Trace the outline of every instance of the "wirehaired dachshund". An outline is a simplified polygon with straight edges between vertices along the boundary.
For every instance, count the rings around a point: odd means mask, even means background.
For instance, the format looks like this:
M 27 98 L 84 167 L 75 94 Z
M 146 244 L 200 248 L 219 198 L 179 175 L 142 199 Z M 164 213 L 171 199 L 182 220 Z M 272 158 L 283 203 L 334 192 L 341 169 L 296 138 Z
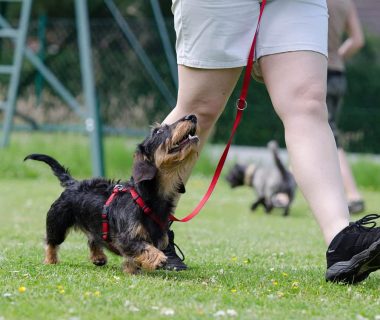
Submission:
M 103 247 L 123 257 L 123 271 L 130 274 L 138 273 L 141 269 L 150 271 L 164 266 L 167 258 L 161 250 L 167 247 L 168 241 L 167 231 L 169 215 L 174 212 L 175 200 L 179 193 L 185 193 L 185 188 L 182 178 L 188 170 L 195 162 L 198 155 L 197 119 L 195 115 L 188 115 L 170 125 L 164 124 L 154 126 L 144 141 L 138 145 L 135 153 L 131 180 L 124 182 L 107 180 L 102 178 L 96 178 L 79 181 L 73 178 L 67 169 L 50 156 L 39 154 L 28 155 L 24 160 L 30 159 L 44 162 L 50 166 L 54 174 L 59 180 L 64 190 L 57 200 L 51 206 L 47 214 L 46 223 L 46 237 L 45 264 L 58 264 L 58 248 L 64 241 L 69 230 L 73 228 L 79 229 L 87 235 L 90 252 L 90 260 L 97 266 L 106 265 L 107 259 Z M 106 220 L 104 210 L 106 202 L 111 202 L 107 205 Z M 104 222 L 108 226 L 104 231 Z

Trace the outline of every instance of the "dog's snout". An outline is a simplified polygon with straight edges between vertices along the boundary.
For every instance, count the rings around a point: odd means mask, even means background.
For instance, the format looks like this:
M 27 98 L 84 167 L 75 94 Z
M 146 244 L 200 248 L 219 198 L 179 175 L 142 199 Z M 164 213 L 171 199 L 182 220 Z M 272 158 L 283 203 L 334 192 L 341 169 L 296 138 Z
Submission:
M 189 114 L 191 115 L 187 115 L 185 118 L 186 121 L 190 121 L 194 123 L 197 123 L 197 117 L 193 114 Z

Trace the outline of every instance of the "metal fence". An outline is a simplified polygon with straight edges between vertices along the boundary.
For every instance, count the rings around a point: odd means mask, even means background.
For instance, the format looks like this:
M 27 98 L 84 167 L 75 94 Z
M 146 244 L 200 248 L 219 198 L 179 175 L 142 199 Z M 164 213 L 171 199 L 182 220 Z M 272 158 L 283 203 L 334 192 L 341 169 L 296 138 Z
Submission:
M 97 92 L 102 118 L 106 127 L 116 132 L 138 133 L 147 129 L 152 122 L 161 121 L 174 105 L 167 101 L 175 101 L 175 89 L 155 21 L 151 19 L 140 19 L 128 22 L 131 29 L 148 58 L 152 63 L 163 84 L 167 87 L 171 96 L 171 100 L 161 92 L 144 65 L 139 59 L 134 49 L 113 18 L 103 19 L 91 20 L 91 35 L 94 72 Z M 32 21 L 29 28 L 27 45 L 40 56 L 46 65 L 75 97 L 81 102 L 82 88 L 77 41 L 77 34 L 75 21 L 70 19 L 57 19 L 49 20 L 42 16 L 39 21 Z M 54 130 L 81 130 L 82 124 L 80 118 L 75 115 L 45 81 L 32 65 L 25 60 L 22 71 L 17 109 L 16 123 L 22 126 L 26 125 L 34 128 Z M 1 62 L 12 59 L 13 48 L 10 42 L 2 41 Z M 7 82 L 5 78 L 0 78 L 0 84 L 2 88 L 0 95 L 4 94 Z M 167 29 L 172 30 L 171 20 Z

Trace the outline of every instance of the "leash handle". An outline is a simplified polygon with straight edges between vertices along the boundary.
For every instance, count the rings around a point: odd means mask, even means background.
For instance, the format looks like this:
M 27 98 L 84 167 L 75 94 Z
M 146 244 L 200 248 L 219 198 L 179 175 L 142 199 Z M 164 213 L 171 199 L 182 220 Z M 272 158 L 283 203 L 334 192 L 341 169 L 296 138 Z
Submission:
M 251 78 L 251 72 L 253 67 L 255 50 L 257 40 L 257 36 L 259 31 L 261 20 L 266 3 L 266 0 L 263 0 L 261 4 L 260 9 L 257 26 L 249 53 L 248 60 L 244 76 L 244 78 L 240 96 L 236 103 L 237 111 L 231 132 L 229 139 L 216 168 L 214 175 L 210 184 L 205 194 L 199 203 L 191 213 L 181 219 L 176 218 L 173 214 L 169 216 L 169 221 L 185 222 L 189 221 L 197 215 L 203 207 L 210 197 L 217 183 L 224 165 L 226 159 L 235 133 L 238 126 L 241 120 L 242 114 L 247 107 L 247 103 L 246 99 Z

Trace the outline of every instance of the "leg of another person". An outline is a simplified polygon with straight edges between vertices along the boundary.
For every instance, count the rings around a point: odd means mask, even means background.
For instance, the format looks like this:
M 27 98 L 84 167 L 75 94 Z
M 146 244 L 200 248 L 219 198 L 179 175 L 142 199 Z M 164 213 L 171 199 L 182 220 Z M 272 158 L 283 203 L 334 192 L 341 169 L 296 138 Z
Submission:
M 327 60 L 323 55 L 310 51 L 298 51 L 265 56 L 260 59 L 260 64 L 266 85 L 277 113 L 281 119 L 285 128 L 285 138 L 296 180 L 322 230 L 326 243 L 329 244 L 336 234 L 349 225 L 349 217 L 347 204 L 340 172 L 337 151 L 332 132 L 328 123 L 326 101 L 326 82 Z
M 357 187 L 354 176 L 353 176 L 350 165 L 347 159 L 345 152 L 342 148 L 338 148 L 338 153 L 340 166 L 346 192 L 348 200 L 353 202 L 358 201 L 362 201 L 362 197 Z
M 349 205 L 349 209 L 350 213 L 357 213 L 364 210 L 364 203 L 358 189 L 344 150 L 340 145 L 340 136 L 337 124 L 341 109 L 346 88 L 346 80 L 343 74 L 335 75 L 328 73 L 326 102 L 328 111 L 328 121 L 333 132 L 336 143 L 338 147 L 338 156 L 344 187 Z

